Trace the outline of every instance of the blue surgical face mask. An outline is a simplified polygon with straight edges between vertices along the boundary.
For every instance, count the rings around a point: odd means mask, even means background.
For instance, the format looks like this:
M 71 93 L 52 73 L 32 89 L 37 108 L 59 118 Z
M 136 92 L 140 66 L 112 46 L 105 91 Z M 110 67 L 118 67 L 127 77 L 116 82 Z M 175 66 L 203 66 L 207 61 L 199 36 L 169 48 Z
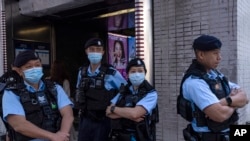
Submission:
M 31 83 L 36 84 L 37 84 L 43 75 L 43 72 L 42 67 L 33 67 L 35 68 L 28 69 L 23 72 L 24 74 L 25 80 L 26 80 Z
M 129 74 L 129 79 L 133 86 L 139 86 L 145 79 L 145 73 L 141 73 L 135 72 L 137 73 L 133 73 Z
M 93 64 L 96 64 L 100 62 L 102 58 L 102 53 L 97 53 L 95 52 L 91 53 L 93 52 L 89 53 L 88 52 L 88 57 L 89 61 Z

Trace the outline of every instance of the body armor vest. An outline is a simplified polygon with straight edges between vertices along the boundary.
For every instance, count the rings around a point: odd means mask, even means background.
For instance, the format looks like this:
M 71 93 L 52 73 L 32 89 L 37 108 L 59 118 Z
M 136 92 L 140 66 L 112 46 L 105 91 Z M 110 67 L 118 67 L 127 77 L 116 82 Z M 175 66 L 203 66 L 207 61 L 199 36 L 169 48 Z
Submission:
M 139 122 L 135 122 L 131 120 L 124 118 L 116 119 L 112 119 L 111 122 L 112 130 L 115 130 L 123 132 L 130 131 L 134 132 L 139 141 L 151 141 L 155 140 L 155 123 L 158 122 L 158 107 L 157 107 L 153 110 L 152 115 L 147 115 L 143 121 Z M 132 94 L 129 88 L 132 84 L 125 85 L 127 86 L 121 85 L 120 92 L 121 95 L 119 99 L 116 104 L 116 106 L 121 107 L 135 107 L 137 102 L 141 100 L 143 98 L 149 93 L 155 91 L 155 90 L 145 79 L 144 82 L 139 86 L 137 94 Z
M 57 92 L 56 87 L 54 83 L 48 80 L 43 81 L 45 82 L 46 87 L 44 91 L 39 91 L 34 93 L 30 92 L 24 87 L 21 89 L 12 90 L 14 93 L 20 97 L 20 101 L 23 106 L 25 113 L 26 119 L 37 126 L 45 130 L 56 133 L 60 128 L 62 118 L 58 109 L 57 100 Z M 12 138 L 16 141 L 18 141 L 31 140 L 32 138 L 23 135 L 17 132 L 16 132 L 12 129 L 10 129 L 11 138 Z
M 102 65 L 99 69 L 100 71 L 98 75 L 96 76 L 91 77 L 87 75 L 87 67 L 82 67 L 81 70 L 81 79 L 80 84 L 78 90 L 78 101 L 79 109 L 82 109 L 84 113 L 82 114 L 87 114 L 93 116 L 91 117 L 97 119 L 105 117 L 105 111 L 107 107 L 110 103 L 110 100 L 117 94 L 117 90 L 115 89 L 107 90 L 104 85 L 105 83 L 104 79 L 106 74 L 110 75 L 114 75 L 116 72 L 116 70 L 108 68 L 111 66 L 106 65 Z
M 186 73 L 182 80 L 180 90 L 180 94 L 177 99 L 177 113 L 181 115 L 182 117 L 191 122 L 193 118 L 196 118 L 198 128 L 199 127 L 204 126 L 208 126 L 209 129 L 214 132 L 218 132 L 223 130 L 229 128 L 229 125 L 235 123 L 238 119 L 238 113 L 234 112 L 231 117 L 223 122 L 217 122 L 205 117 L 205 113 L 200 110 L 195 104 L 194 106 L 194 112 L 192 109 L 192 103 L 184 98 L 182 92 L 182 86 L 184 82 L 188 77 L 192 75 L 204 80 L 209 86 L 211 90 L 216 96 L 219 99 L 223 98 L 229 95 L 231 91 L 228 82 L 227 78 L 223 76 L 224 77 L 219 76 L 221 75 L 218 71 L 214 70 L 214 71 L 218 73 L 218 74 L 217 78 L 213 79 L 208 78 L 208 76 L 203 66 L 200 64 L 195 60 L 193 60 L 193 62 L 189 68 L 186 72 Z

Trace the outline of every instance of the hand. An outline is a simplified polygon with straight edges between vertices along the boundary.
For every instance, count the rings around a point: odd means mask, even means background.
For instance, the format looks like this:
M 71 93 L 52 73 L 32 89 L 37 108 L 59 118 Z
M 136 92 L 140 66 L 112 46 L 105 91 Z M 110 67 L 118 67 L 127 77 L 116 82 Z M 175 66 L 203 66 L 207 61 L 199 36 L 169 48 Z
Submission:
M 145 116 L 138 118 L 132 121 L 139 122 L 140 122 L 144 120 Z
M 232 96 L 236 95 L 238 93 L 238 89 L 234 88 L 235 89 L 232 89 L 230 94 L 228 95 Z M 240 89 L 239 88 L 239 90 L 240 90 Z
M 54 135 L 53 138 L 52 137 L 51 141 L 69 141 L 70 134 L 68 133 L 66 133 L 59 131 L 55 133 L 55 137 Z
M 106 110 L 106 114 L 107 116 L 111 114 L 111 105 L 107 107 Z
M 248 98 L 245 92 L 241 89 L 236 89 L 238 90 L 232 90 L 231 94 L 230 92 L 230 97 L 231 97 L 233 102 L 232 106 L 235 107 L 240 108 L 244 106 L 248 103 Z

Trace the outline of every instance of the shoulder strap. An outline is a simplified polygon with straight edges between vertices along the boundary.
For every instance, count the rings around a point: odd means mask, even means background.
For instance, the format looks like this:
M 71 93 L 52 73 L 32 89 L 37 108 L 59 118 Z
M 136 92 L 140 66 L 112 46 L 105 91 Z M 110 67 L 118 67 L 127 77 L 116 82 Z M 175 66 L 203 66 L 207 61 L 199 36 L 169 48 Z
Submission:
M 55 82 L 48 79 L 43 79 L 44 84 L 45 82 L 46 89 L 50 92 L 48 93 L 52 94 L 53 97 L 56 101 L 57 97 L 57 93 L 56 84 Z
M 138 92 L 140 99 L 141 99 L 146 96 L 149 92 L 151 92 L 155 91 L 155 88 L 150 84 L 149 83 L 147 80 L 143 80 L 145 81 L 140 85 L 138 89 L 139 90 L 139 94 Z
M 81 74 L 82 78 L 87 76 L 87 72 L 88 66 L 85 66 L 85 65 L 81 67 L 80 66 L 79 71 L 81 71 Z
M 101 71 L 99 72 L 104 72 L 105 74 L 114 75 L 115 75 L 116 71 L 114 67 L 112 65 L 105 63 L 106 64 L 102 64 L 99 70 Z

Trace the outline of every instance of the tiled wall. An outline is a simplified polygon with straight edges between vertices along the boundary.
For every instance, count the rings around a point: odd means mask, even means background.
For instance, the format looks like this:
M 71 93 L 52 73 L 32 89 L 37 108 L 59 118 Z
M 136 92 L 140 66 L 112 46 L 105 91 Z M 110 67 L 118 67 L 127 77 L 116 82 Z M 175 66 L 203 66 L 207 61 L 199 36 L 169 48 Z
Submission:
M 248 58 L 250 49 L 249 42 L 250 26 L 250 15 L 249 7 L 250 1 L 246 0 L 234 0 L 232 1 L 226 0 L 153 0 L 154 40 L 154 62 L 155 66 L 154 71 L 155 86 L 159 93 L 160 122 L 157 126 L 157 141 L 183 141 L 182 130 L 187 124 L 180 116 L 176 114 L 176 98 L 179 92 L 180 83 L 184 70 L 186 70 L 194 56 L 192 48 L 192 43 L 195 38 L 202 34 L 209 34 L 218 37 L 223 42 L 222 51 L 222 61 L 218 69 L 226 75 L 231 81 L 239 83 L 247 92 L 249 90 L 250 80 L 250 62 Z M 241 114 L 240 123 L 245 123 L 246 119 L 250 120 L 249 111 L 247 107 L 239 110 Z

